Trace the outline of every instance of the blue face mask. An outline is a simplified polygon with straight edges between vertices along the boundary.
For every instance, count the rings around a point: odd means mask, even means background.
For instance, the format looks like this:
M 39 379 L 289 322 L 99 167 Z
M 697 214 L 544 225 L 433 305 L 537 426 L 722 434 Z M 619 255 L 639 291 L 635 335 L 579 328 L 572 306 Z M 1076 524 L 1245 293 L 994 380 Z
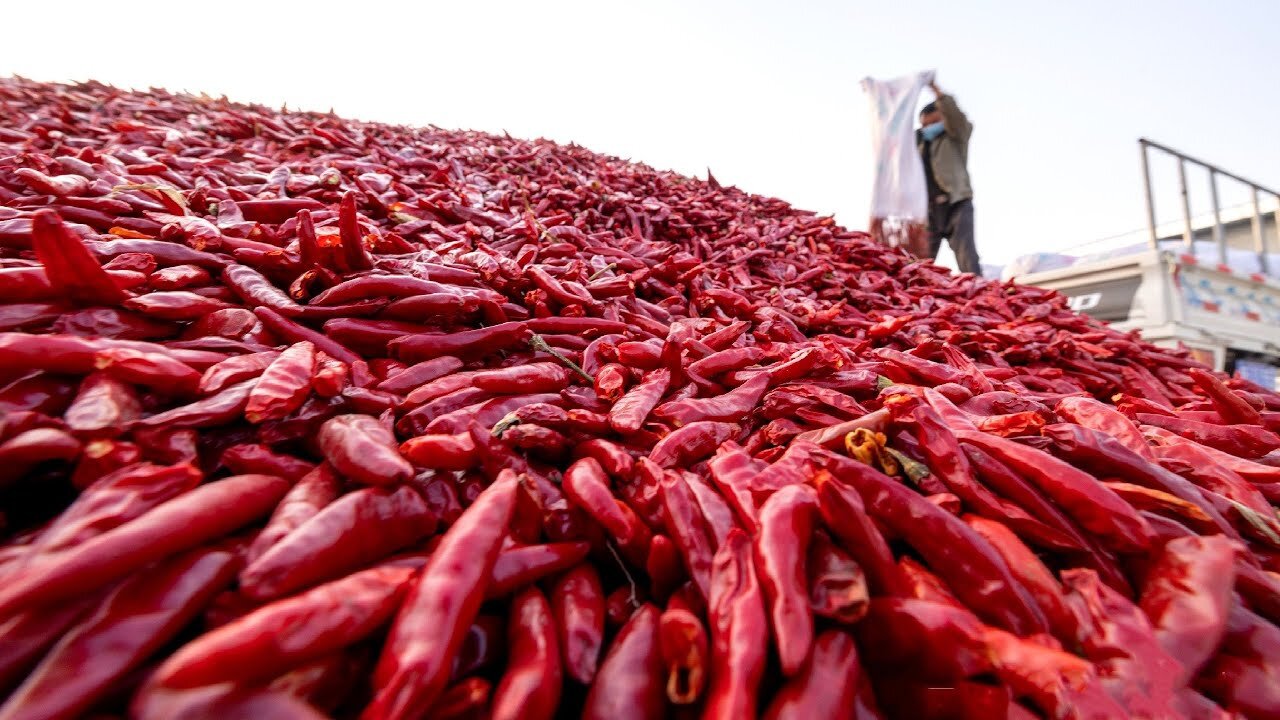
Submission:
M 944 124 L 941 122 L 936 122 L 921 128 L 921 133 L 925 141 L 932 141 L 944 132 Z

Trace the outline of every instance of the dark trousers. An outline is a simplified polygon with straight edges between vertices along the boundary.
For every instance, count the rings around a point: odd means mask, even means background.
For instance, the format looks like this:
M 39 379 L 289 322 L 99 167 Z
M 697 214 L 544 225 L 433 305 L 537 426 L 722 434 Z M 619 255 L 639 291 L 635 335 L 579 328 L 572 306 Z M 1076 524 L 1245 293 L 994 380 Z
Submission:
M 929 250 L 931 259 L 936 259 L 943 239 L 947 240 L 956 258 L 959 271 L 981 276 L 981 267 L 974 236 L 974 222 L 972 201 L 968 199 L 953 204 L 936 204 L 931 207 L 929 215 Z

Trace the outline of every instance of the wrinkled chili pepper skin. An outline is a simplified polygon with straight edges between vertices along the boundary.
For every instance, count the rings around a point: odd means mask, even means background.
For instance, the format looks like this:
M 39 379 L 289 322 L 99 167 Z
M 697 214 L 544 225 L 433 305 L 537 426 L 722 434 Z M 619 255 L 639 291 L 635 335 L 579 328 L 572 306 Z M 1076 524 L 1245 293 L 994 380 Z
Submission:
M 198 613 L 202 606 L 234 578 L 236 558 L 232 552 L 217 549 L 192 551 L 126 581 L 91 615 L 66 635 L 0 709 L 0 718 L 73 718 L 86 711 L 122 677 L 139 666 Z M 92 656 L 94 663 L 83 662 Z
M 370 485 L 391 485 L 406 480 L 413 475 L 412 466 L 401 455 L 392 432 L 376 419 L 361 415 L 341 415 L 325 422 L 320 429 L 318 441 L 322 453 L 336 471 L 352 480 Z
M 494 692 L 491 715 L 495 719 L 513 719 L 548 720 L 555 717 L 560 695 L 562 680 L 561 658 L 551 608 L 545 596 L 534 587 L 521 592 L 513 601 L 510 620 L 509 657 L 507 670 Z
M 827 630 L 818 636 L 813 645 L 813 658 L 801 673 L 787 682 L 774 697 L 763 717 L 767 720 L 811 720 L 815 718 L 829 718 L 833 720 L 856 720 L 865 716 L 858 713 L 859 685 L 865 681 L 854 638 L 841 630 Z
M 645 604 L 635 611 L 614 640 L 609 652 L 603 661 L 588 694 L 582 716 L 586 720 L 657 720 L 666 716 L 664 669 L 659 646 L 659 610 L 651 604 Z
M 815 532 L 809 545 L 806 564 L 808 596 L 810 607 L 815 615 L 837 622 L 852 625 L 865 615 L 869 600 L 868 583 L 863 569 L 852 557 L 833 542 L 825 533 Z
M 773 494 L 760 508 L 760 530 L 755 539 L 755 563 L 765 598 L 783 673 L 789 677 L 798 673 L 809 657 L 813 640 L 813 617 L 809 602 L 806 561 L 818 506 L 815 492 L 807 486 L 790 486 Z
M 623 436 L 637 432 L 652 410 L 656 407 L 667 390 L 671 381 L 670 371 L 664 369 L 657 369 L 647 374 L 642 381 L 626 392 L 612 407 L 609 413 L 610 423 L 615 431 Z
M 1225 633 L 1232 600 L 1232 589 L 1237 550 L 1232 541 L 1221 535 L 1179 538 L 1166 543 L 1155 565 L 1147 575 L 1139 605 L 1150 620 L 1161 645 L 1185 668 L 1185 673 L 1175 680 L 1179 684 L 1185 683 L 1210 659 Z
M 316 347 L 310 342 L 302 341 L 284 350 L 263 372 L 249 396 L 245 410 L 245 418 L 253 424 L 266 420 L 281 419 L 298 409 L 309 394 L 316 370 Z
M 562 652 L 564 672 L 571 678 L 584 685 L 591 685 L 596 674 L 604 639 L 605 599 L 598 574 L 590 564 L 580 564 L 557 579 L 552 587 L 550 600 L 558 634 L 558 646 Z
M 763 676 L 769 635 L 763 596 L 754 566 L 752 542 L 741 530 L 734 530 L 715 556 L 708 610 L 712 645 L 711 681 L 703 714 L 704 718 L 732 718 L 755 717 L 760 683 Z
M 152 675 L 151 682 L 162 687 L 183 689 L 228 682 L 249 683 L 274 677 L 281 668 L 300 665 L 356 643 L 386 624 L 398 607 L 414 570 L 401 567 L 375 567 L 317 587 L 307 592 L 266 605 L 234 621 L 205 634 L 178 650 Z M 289 636 L 277 635 L 277 629 L 290 628 Z
M 661 480 L 661 493 L 665 524 L 680 551 L 684 564 L 705 599 L 709 596 L 712 561 L 715 551 L 714 540 L 705 518 L 698 507 L 692 490 L 687 483 L 678 473 L 665 472 Z
M 443 691 L 449 675 L 449 660 L 454 656 L 470 623 L 476 615 L 483 597 L 485 582 L 492 571 L 514 503 L 517 478 L 508 470 L 482 493 L 447 532 L 410 590 L 395 621 L 374 674 L 375 697 L 361 716 L 367 720 L 378 718 L 416 718 L 428 711 Z

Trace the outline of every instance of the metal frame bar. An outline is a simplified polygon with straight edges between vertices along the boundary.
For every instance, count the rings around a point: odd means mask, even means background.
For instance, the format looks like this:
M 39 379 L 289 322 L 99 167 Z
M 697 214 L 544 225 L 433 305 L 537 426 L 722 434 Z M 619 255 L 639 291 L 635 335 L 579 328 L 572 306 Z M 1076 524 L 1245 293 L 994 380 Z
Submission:
M 1223 176 L 1252 188 L 1253 212 L 1252 226 L 1255 250 L 1258 254 L 1260 266 L 1264 273 L 1270 273 L 1267 265 L 1268 241 L 1262 227 L 1262 219 L 1258 197 L 1260 192 L 1275 197 L 1280 203 L 1280 191 L 1273 189 L 1224 170 L 1217 166 L 1146 138 L 1139 138 L 1148 226 L 1149 243 L 1152 249 L 1158 249 L 1158 242 L 1154 198 L 1151 180 L 1148 148 L 1154 148 L 1178 159 L 1179 187 L 1182 198 L 1183 224 L 1183 240 L 1188 249 L 1192 248 L 1194 239 L 1191 217 L 1189 194 L 1186 179 L 1186 164 L 1191 163 L 1204 168 L 1208 171 L 1212 209 L 1214 217 L 1212 237 L 1217 246 L 1219 262 L 1225 264 L 1227 259 L 1227 251 L 1221 216 L 1217 177 Z M 1275 212 L 1275 228 L 1278 242 L 1280 240 L 1280 206 Z

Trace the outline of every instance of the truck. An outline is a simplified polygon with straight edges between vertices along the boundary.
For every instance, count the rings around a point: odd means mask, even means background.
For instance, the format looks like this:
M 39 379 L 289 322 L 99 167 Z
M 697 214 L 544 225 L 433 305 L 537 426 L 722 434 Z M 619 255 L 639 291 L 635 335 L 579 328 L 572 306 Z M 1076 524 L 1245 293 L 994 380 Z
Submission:
M 1008 280 L 1062 291 L 1071 307 L 1123 330 L 1137 330 L 1145 340 L 1166 347 L 1182 346 L 1207 365 L 1250 380 L 1262 386 L 1280 390 L 1280 264 L 1280 193 L 1145 138 L 1140 139 L 1147 211 L 1146 242 L 1082 257 L 1043 255 L 1010 266 L 1027 272 L 1005 272 Z M 1157 225 L 1149 159 L 1150 152 L 1170 154 L 1176 162 L 1183 210 L 1181 224 Z M 1186 173 L 1188 163 L 1209 171 L 1212 212 L 1201 219 L 1191 216 Z M 1220 177 L 1245 184 L 1253 200 L 1238 209 L 1219 208 L 1218 181 Z

